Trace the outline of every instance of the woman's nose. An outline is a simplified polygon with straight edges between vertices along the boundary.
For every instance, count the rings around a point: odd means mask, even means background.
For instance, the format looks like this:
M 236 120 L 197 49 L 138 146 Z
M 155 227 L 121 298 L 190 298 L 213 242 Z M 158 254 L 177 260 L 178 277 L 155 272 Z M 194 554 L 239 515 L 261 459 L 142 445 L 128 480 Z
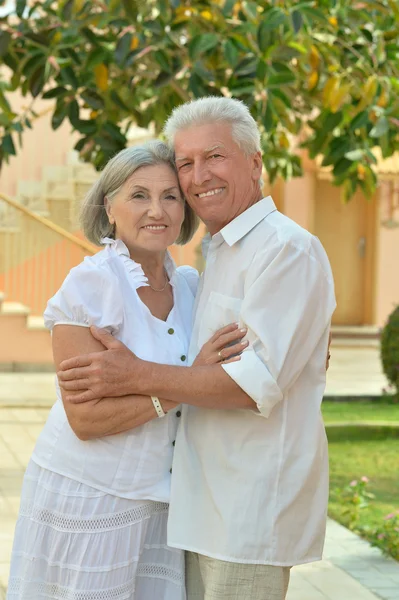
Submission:
M 162 205 L 160 201 L 152 201 L 149 208 L 148 214 L 153 218 L 161 218 L 163 214 L 163 209 Z

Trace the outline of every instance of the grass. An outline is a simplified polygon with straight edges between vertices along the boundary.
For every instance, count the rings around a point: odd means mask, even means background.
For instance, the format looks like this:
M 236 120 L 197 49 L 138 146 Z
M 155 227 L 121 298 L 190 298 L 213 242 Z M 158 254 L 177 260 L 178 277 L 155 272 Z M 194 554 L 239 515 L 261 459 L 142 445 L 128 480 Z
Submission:
M 360 525 L 372 525 L 380 523 L 385 515 L 399 509 L 399 428 L 391 427 L 353 427 L 327 428 L 329 443 L 330 467 L 330 490 L 329 515 L 345 525 L 345 517 L 342 513 L 342 508 L 337 499 L 336 489 L 347 486 L 352 480 L 357 480 L 365 475 L 370 479 L 368 490 L 375 495 L 375 499 L 371 502 L 370 506 L 362 511 Z M 337 421 L 335 412 L 331 411 L 329 417 L 334 416 L 332 420 Z M 354 420 L 358 420 L 358 411 L 353 411 Z M 383 409 L 379 414 L 385 414 Z M 397 407 L 390 407 L 397 411 Z
M 322 404 L 322 411 L 325 423 L 352 422 L 374 422 L 378 421 L 383 422 L 395 422 L 399 424 L 399 404 L 385 403 L 379 400 L 374 401 L 360 400 L 349 402 L 341 402 L 325 400 Z

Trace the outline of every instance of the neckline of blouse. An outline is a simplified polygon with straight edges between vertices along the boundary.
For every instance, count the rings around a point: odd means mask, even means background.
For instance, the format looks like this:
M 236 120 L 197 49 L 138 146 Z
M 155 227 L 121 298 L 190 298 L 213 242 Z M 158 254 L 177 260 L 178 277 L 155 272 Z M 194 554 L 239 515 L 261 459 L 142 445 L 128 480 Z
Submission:
M 131 257 L 128 249 L 124 242 L 120 239 L 114 239 L 107 237 L 101 238 L 101 243 L 105 246 L 114 250 L 122 260 L 128 272 L 133 275 L 137 287 L 142 286 L 149 286 L 148 279 L 143 270 L 141 264 L 136 262 Z M 166 250 L 164 264 L 170 283 L 172 283 L 172 279 L 176 271 L 176 266 L 168 250 Z

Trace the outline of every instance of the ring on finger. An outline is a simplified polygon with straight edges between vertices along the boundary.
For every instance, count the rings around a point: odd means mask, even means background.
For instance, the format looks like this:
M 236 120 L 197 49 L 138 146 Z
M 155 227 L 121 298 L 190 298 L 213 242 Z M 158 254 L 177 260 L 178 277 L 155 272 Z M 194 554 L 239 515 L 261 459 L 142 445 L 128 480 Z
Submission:
M 221 361 L 222 361 L 224 360 L 222 355 L 221 351 L 218 351 L 218 356 Z

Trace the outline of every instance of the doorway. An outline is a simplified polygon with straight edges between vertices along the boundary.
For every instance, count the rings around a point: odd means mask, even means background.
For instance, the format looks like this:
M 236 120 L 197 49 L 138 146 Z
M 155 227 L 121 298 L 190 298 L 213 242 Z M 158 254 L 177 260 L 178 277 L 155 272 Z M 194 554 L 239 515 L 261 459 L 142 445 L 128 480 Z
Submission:
M 315 233 L 323 245 L 328 255 L 334 276 L 337 307 L 333 317 L 333 325 L 358 326 L 373 323 L 374 270 L 375 255 L 376 215 L 376 196 L 369 201 L 358 191 L 348 204 L 343 204 L 340 197 L 341 193 L 339 189 L 326 180 L 317 180 L 316 186 L 315 217 Z

